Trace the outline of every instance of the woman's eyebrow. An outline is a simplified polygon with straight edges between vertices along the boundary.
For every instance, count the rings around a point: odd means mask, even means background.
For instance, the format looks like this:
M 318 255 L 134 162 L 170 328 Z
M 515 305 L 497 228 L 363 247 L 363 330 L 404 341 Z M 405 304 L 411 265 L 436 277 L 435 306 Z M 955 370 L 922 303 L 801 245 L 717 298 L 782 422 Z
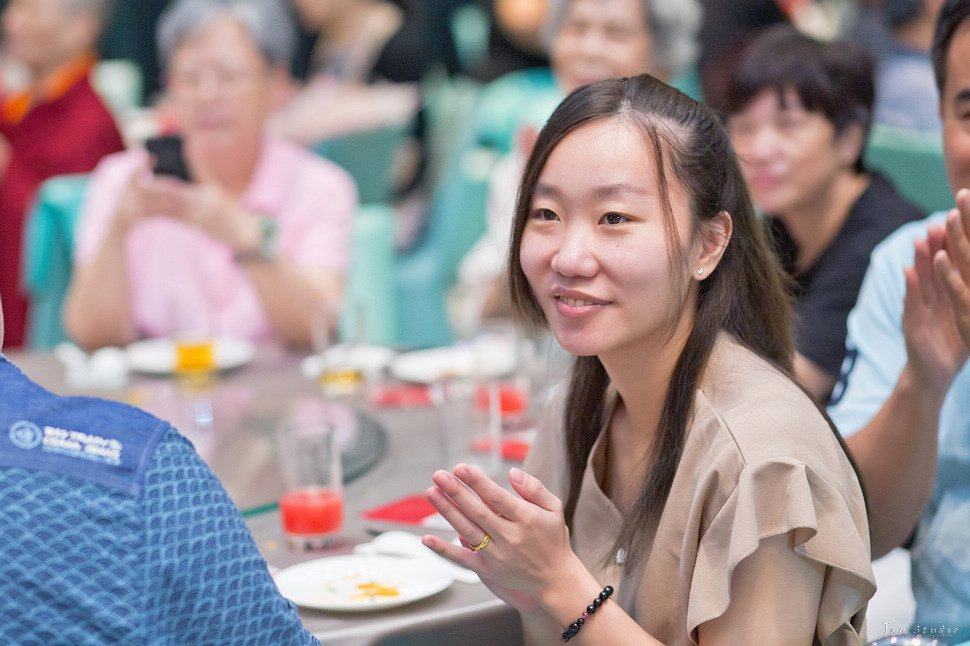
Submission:
M 589 189 L 588 194 L 594 198 L 599 199 L 603 199 L 612 198 L 620 196 L 630 196 L 642 198 L 653 196 L 653 192 L 645 189 L 637 185 L 624 182 L 615 183 L 597 186 Z M 556 187 L 548 184 L 538 183 L 535 188 L 534 195 L 544 197 L 562 197 L 562 191 Z
M 561 191 L 552 185 L 541 183 L 538 182 L 534 190 L 534 196 L 547 197 L 559 197 L 562 195 Z
M 593 196 L 601 199 L 621 196 L 646 197 L 651 197 L 653 193 L 637 185 L 623 182 L 605 185 L 593 188 L 590 192 Z

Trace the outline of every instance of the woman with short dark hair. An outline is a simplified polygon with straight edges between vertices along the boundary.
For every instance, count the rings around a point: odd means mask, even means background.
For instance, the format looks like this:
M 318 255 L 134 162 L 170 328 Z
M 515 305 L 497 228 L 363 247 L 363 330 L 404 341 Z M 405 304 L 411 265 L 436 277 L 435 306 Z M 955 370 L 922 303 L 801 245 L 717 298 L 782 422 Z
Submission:
M 919 209 L 900 196 L 886 178 L 866 170 L 863 155 L 872 117 L 874 90 L 873 66 L 862 48 L 845 42 L 822 43 L 784 24 L 767 31 L 750 44 L 730 80 L 724 108 L 731 137 L 755 203 L 763 210 L 777 251 L 792 282 L 796 303 L 795 377 L 822 403 L 828 400 L 844 356 L 847 316 L 857 297 L 872 248 L 900 225 L 923 216 Z

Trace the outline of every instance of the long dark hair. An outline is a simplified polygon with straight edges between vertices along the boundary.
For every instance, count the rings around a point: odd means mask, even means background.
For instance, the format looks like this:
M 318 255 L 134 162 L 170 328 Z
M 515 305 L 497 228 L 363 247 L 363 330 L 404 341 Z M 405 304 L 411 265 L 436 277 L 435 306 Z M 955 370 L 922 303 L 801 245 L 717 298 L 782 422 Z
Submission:
M 632 563 L 646 543 L 637 537 L 652 536 L 667 499 L 681 455 L 696 388 L 720 330 L 726 330 L 745 346 L 790 376 L 793 353 L 792 308 L 783 272 L 758 221 L 726 131 L 714 111 L 647 74 L 627 79 L 602 81 L 576 90 L 561 103 L 541 132 L 527 164 L 519 191 L 509 258 L 512 305 L 519 320 L 532 326 L 545 326 L 545 318 L 520 264 L 519 251 L 536 184 L 551 151 L 570 133 L 585 124 L 607 118 L 623 119 L 639 128 L 656 161 L 667 239 L 675 258 L 687 261 L 678 245 L 668 185 L 676 178 L 688 194 L 694 236 L 721 211 L 731 215 L 734 231 L 717 268 L 699 284 L 694 324 L 675 366 L 662 409 L 653 462 L 632 512 L 624 520 L 614 546 L 626 549 Z M 610 379 L 598 358 L 594 356 L 575 359 L 565 414 L 565 444 L 568 458 L 569 491 L 565 504 L 565 516 L 570 528 L 589 453 L 604 424 L 604 395 Z
M 957 31 L 964 21 L 970 20 L 970 3 L 965 0 L 946 0 L 940 10 L 937 20 L 931 52 L 936 83 L 942 101 L 947 75 L 947 62 L 950 46 Z

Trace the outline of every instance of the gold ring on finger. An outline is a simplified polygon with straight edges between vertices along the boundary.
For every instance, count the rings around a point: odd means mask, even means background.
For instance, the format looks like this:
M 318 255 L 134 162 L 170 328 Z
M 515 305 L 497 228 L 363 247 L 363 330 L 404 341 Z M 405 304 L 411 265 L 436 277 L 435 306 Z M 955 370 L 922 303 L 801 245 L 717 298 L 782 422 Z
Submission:
M 471 548 L 474 552 L 478 552 L 482 550 L 490 543 L 491 539 L 490 535 L 486 531 L 483 538 L 481 542 L 475 545 L 471 546 Z

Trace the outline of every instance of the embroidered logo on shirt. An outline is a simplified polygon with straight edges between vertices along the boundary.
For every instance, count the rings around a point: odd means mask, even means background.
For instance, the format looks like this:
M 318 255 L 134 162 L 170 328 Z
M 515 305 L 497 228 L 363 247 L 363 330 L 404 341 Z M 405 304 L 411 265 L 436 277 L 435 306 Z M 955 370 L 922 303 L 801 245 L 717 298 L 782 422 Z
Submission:
M 9 428 L 9 437 L 12 444 L 20 449 L 29 450 L 40 446 L 42 451 L 114 466 L 120 465 L 123 445 L 119 440 L 45 425 L 43 429 L 31 422 L 23 420 L 15 423 Z
M 22 420 L 15 423 L 9 428 L 8 435 L 12 444 L 18 448 L 27 450 L 35 448 L 40 445 L 42 438 L 42 433 L 40 428 L 35 424 L 31 422 Z

